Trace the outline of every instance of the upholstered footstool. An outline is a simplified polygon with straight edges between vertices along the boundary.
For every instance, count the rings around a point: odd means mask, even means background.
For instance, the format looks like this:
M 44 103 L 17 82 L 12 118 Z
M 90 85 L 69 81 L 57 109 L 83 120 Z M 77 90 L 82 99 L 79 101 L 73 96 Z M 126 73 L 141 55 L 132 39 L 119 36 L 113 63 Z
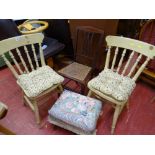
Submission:
M 49 111 L 49 122 L 55 125 L 59 126 L 63 128 L 71 131 L 77 134 L 96 134 L 96 129 L 97 121 L 99 117 L 101 111 L 102 105 L 101 101 L 72 92 L 67 90 L 64 90 L 64 91 L 56 102 Z

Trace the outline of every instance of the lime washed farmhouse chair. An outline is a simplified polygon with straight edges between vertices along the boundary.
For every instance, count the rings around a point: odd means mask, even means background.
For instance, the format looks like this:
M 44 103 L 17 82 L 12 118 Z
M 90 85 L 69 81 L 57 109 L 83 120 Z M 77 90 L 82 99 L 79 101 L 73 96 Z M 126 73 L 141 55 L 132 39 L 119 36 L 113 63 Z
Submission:
M 152 45 L 141 41 L 136 40 L 123 37 L 115 36 L 107 36 L 106 39 L 108 50 L 105 65 L 105 67 L 103 71 L 99 73 L 99 75 L 88 82 L 88 87 L 89 89 L 88 96 L 95 95 L 96 97 L 110 101 L 115 109 L 112 124 L 111 132 L 113 135 L 116 124 L 118 118 L 124 106 L 127 105 L 129 96 L 130 96 L 136 85 L 136 81 L 139 76 L 142 72 L 147 64 L 148 64 L 149 60 L 155 57 L 155 46 Z M 136 67 L 140 60 L 141 60 L 142 56 L 145 56 L 145 60 L 143 64 L 138 68 L 138 71 Z M 125 56 L 131 52 L 127 61 L 124 65 L 123 61 Z M 112 62 L 110 62 L 110 56 L 112 55 L 112 51 L 114 54 Z M 122 52 L 120 59 L 118 56 L 120 51 L 121 52 Z
M 56 73 L 53 69 L 46 65 L 41 45 L 42 41 L 43 41 L 44 35 L 40 33 L 35 33 L 37 34 L 32 34 L 19 36 L 7 39 L 0 41 L 0 54 L 9 68 L 10 69 L 17 80 L 17 83 L 21 88 L 23 92 L 23 102 L 26 101 L 25 103 L 29 105 L 32 110 L 35 114 L 36 120 L 38 125 L 40 122 L 40 117 L 39 113 L 38 104 L 42 101 L 46 102 L 45 101 L 45 97 L 51 93 L 54 89 L 58 90 L 59 92 L 63 90 L 62 89 L 61 83 L 63 82 L 64 78 Z M 40 54 L 40 60 L 37 59 L 37 57 L 36 53 L 37 49 L 39 50 Z M 9 60 L 12 59 L 12 61 L 16 65 L 12 65 Z M 24 53 L 27 57 L 27 62 L 23 56 Z M 10 58 L 8 59 L 8 55 Z

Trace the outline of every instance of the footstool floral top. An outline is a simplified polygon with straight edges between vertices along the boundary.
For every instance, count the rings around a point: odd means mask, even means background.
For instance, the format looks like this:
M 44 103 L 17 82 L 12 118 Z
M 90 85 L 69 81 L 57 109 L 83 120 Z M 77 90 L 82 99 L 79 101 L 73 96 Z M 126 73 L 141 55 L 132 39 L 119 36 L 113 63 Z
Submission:
M 101 110 L 102 105 L 101 101 L 75 93 L 67 90 L 65 90 L 60 97 L 49 111 L 49 115 L 62 121 L 69 124 L 81 129 L 87 132 L 92 132 L 95 130 L 97 121 Z

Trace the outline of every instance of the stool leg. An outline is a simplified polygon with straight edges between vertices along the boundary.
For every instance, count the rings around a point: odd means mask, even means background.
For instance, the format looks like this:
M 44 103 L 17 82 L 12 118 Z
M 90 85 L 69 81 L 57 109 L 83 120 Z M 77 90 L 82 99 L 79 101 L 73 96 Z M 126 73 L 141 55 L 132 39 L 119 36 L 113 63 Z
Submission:
M 83 94 L 84 96 L 85 92 L 85 87 L 82 83 L 81 86 L 81 94 Z

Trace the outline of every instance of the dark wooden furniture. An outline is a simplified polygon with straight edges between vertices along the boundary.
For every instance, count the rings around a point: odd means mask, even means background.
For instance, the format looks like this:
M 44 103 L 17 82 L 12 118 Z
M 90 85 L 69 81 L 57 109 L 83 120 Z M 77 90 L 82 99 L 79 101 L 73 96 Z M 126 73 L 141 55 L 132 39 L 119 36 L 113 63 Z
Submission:
M 99 49 L 103 48 L 104 42 L 104 32 L 101 30 L 94 27 L 88 26 L 79 26 L 81 27 L 77 27 L 76 34 L 75 54 L 75 62 L 65 67 L 58 71 L 59 73 L 60 74 L 67 78 L 75 81 L 81 85 L 81 93 L 84 94 L 85 94 L 86 90 L 86 85 L 89 80 L 90 80 L 92 73 L 93 73 L 97 72 L 98 68 L 98 59 L 100 58 L 100 54 L 104 54 L 99 52 L 102 51 Z
M 55 55 L 61 52 L 65 48 L 65 44 L 62 43 L 56 39 L 52 37 L 45 36 L 45 38 L 44 38 L 42 46 L 45 45 L 47 46 L 45 47 L 47 48 L 43 49 L 45 59 L 46 59 L 48 65 L 52 67 L 52 60 L 51 58 Z M 0 19 L 0 40 L 1 40 L 9 38 L 16 36 L 18 36 L 22 35 L 19 31 L 15 22 L 16 21 L 14 21 L 10 19 Z M 0 58 L 0 67 L 4 66 L 5 65 L 4 61 Z M 23 54 L 24 55 L 23 57 L 26 62 L 27 62 L 27 56 Z M 39 54 L 38 57 L 40 60 Z M 21 20 L 18 22 L 22 21 L 24 20 Z M 18 23 L 17 20 L 16 22 Z M 31 52 L 30 53 L 31 55 Z
M 140 28 L 140 23 L 143 21 L 140 19 L 120 19 L 118 23 L 117 35 L 126 37 L 131 38 L 135 38 L 135 40 L 138 36 L 138 35 Z
M 8 109 L 8 108 L 4 103 L 0 102 L 0 119 L 4 118 L 6 116 Z M 14 135 L 14 133 L 5 127 L 0 124 L 0 133 L 6 134 L 9 135 Z
M 153 20 L 149 20 L 145 22 L 141 29 L 139 37 L 139 40 L 149 43 L 153 45 L 155 45 L 155 19 L 151 19 Z M 144 69 L 142 76 L 141 74 L 141 79 L 145 81 L 154 86 L 155 86 L 155 59 L 151 60 L 148 64 L 146 69 Z M 140 62 L 143 63 L 143 60 Z
M 118 26 L 119 20 L 117 19 L 71 19 L 67 20 L 69 21 L 70 30 L 71 34 L 71 37 L 73 44 L 75 50 L 76 40 L 76 31 L 77 27 L 82 26 L 89 26 L 97 28 L 103 31 L 105 36 L 110 35 L 116 35 L 117 33 Z M 105 59 L 106 55 L 103 51 L 105 50 L 106 45 L 105 41 L 103 47 L 101 48 L 98 56 L 99 57 L 98 60 L 98 67 L 97 69 L 101 71 L 104 67 Z
M 87 93 L 84 91 L 86 91 L 85 87 L 86 87 L 87 82 L 90 80 L 92 68 L 85 65 L 80 64 L 75 62 L 74 62 L 71 64 L 66 67 L 65 67 L 58 71 L 58 73 L 67 78 L 75 81 L 80 84 L 81 88 L 81 93 L 83 94 Z M 71 89 L 67 87 L 66 86 L 66 85 L 69 81 L 65 84 L 64 83 L 64 87 L 68 89 Z

